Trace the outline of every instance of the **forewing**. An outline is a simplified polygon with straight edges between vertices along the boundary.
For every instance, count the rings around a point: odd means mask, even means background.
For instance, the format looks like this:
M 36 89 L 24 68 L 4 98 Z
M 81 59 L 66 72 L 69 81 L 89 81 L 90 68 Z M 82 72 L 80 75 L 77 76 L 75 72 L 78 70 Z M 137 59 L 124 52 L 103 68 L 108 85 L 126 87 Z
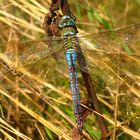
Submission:
M 1 54 L 5 57 L 1 57 L 1 80 L 3 80 L 5 75 L 9 76 L 11 72 L 13 76 L 14 75 L 17 75 L 16 74 L 27 79 L 28 75 L 22 71 L 23 69 L 32 75 L 44 81 L 50 81 L 60 77 L 68 70 L 67 64 L 65 60 L 65 56 L 64 53 L 65 49 L 63 47 L 63 40 L 59 39 L 55 40 L 56 39 L 50 40 L 46 39 L 42 39 L 42 40 L 35 41 L 23 42 L 16 41 L 5 43 L 1 43 Z M 11 62 L 13 63 L 8 63 Z
M 79 68 L 83 71 L 88 73 L 95 78 L 94 80 L 101 78 L 105 83 L 114 85 L 112 83 L 112 82 L 116 82 L 118 78 L 122 83 L 125 83 L 125 77 L 124 75 L 130 76 L 134 75 L 134 79 L 138 76 L 140 76 L 139 74 L 140 60 L 140 51 L 139 47 L 140 43 L 140 37 L 139 39 L 140 33 L 140 28 L 136 27 L 137 28 L 128 28 L 114 32 L 109 32 L 109 34 L 101 33 L 102 34 L 98 34 L 82 37 L 80 39 L 80 44 L 81 50 L 83 54 L 79 53 L 81 51 L 78 51 L 79 55 Z M 116 85 L 115 83 L 115 87 L 116 89 Z

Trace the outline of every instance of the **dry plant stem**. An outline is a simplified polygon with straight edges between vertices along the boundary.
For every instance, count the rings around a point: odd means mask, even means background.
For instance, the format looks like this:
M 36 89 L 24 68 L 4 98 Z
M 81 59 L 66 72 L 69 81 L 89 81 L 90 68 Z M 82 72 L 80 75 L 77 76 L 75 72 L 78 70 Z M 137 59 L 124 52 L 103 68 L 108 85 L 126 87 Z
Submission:
M 85 83 L 85 84 L 88 94 L 89 95 L 92 107 L 95 111 L 101 114 L 102 114 L 101 109 L 100 109 L 98 100 L 93 86 L 92 83 L 92 81 L 89 74 L 82 71 L 81 72 L 82 76 Z M 102 138 L 105 139 L 106 139 L 107 133 L 108 135 L 108 130 L 106 126 L 104 118 L 96 114 L 97 120 L 99 124 L 102 134 Z
M 40 129 L 36 123 L 35 125 L 39 133 L 42 140 L 46 140 L 45 139 Z
M 16 93 L 15 91 L 16 95 L 15 95 L 17 102 L 19 99 L 18 100 L 19 96 L 19 93 L 17 89 L 19 88 L 19 79 L 20 78 L 16 77 L 16 82 L 15 80 L 16 84 L 15 82 L 16 86 Z M 16 116 L 17 120 L 17 124 L 18 124 L 20 123 L 19 122 L 19 114 L 18 116 L 19 112 L 19 108 L 20 107 L 16 106 L 16 110 L 17 118 Z M 15 46 L 16 52 L 16 56 L 19 56 L 18 55 L 18 48 L 19 47 Z M 15 60 L 16 66 L 17 68 L 19 64 L 18 63 L 18 59 Z M 19 132 L 19 128 L 18 125 L 17 125 L 17 129 Z M 19 140 L 20 139 L 17 135 L 17 140 Z M 19 57 L 15 57 L 17 58 Z
M 82 76 L 85 83 L 86 88 L 92 104 L 92 106 L 95 110 L 96 111 L 101 114 L 102 114 L 99 104 L 94 88 L 93 84 L 92 83 L 91 77 L 90 77 L 89 73 L 84 73 L 86 72 L 81 71 Z M 99 123 L 100 128 L 102 135 L 102 140 L 108 139 L 106 137 L 108 133 L 108 130 L 106 125 L 105 122 L 104 118 L 98 115 L 96 115 L 98 123 Z M 64 15 L 70 15 L 71 13 L 69 9 L 69 7 L 67 1 L 68 0 L 63 1 L 65 0 L 62 0 L 61 8 Z
M 116 139 L 116 134 L 117 126 L 117 122 L 118 108 L 118 101 L 119 87 L 119 80 L 118 76 L 116 76 L 117 80 L 117 84 L 116 82 L 117 86 L 117 90 L 115 98 L 115 116 L 114 117 L 115 121 L 114 119 L 115 123 L 114 126 L 113 139 L 114 140 Z M 119 75 L 119 62 L 120 56 L 119 58 L 119 54 L 118 52 L 117 66 L 117 75 Z M 118 47 L 119 47 L 119 46 L 118 45 Z

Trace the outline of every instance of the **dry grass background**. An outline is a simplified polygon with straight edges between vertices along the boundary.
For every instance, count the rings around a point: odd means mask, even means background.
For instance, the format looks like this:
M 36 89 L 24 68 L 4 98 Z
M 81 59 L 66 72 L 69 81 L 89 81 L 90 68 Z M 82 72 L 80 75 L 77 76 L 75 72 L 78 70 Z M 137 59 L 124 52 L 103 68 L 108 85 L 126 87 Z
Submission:
M 4 140 L 8 139 L 13 140 L 25 139 L 40 140 L 72 139 L 72 130 L 75 125 L 75 119 L 72 111 L 71 92 L 69 86 L 69 79 L 67 70 L 67 66 L 64 68 L 65 61 L 57 63 L 47 51 L 47 56 L 40 58 L 38 57 L 38 53 L 46 50 L 47 47 L 44 33 L 42 26 L 44 16 L 48 11 L 50 5 L 50 1 L 38 0 L 0 0 L 0 25 L 1 29 L 0 34 L 0 87 L 0 138 Z M 123 30 L 118 34 L 111 38 L 109 33 L 95 34 L 82 38 L 83 43 L 81 43 L 89 65 L 90 72 L 103 113 L 105 119 L 111 135 L 113 135 L 114 125 L 117 131 L 116 136 L 118 140 L 135 140 L 140 139 L 139 126 L 140 128 L 140 74 L 139 70 L 140 64 L 140 48 L 139 50 L 140 41 L 139 37 L 140 33 L 139 24 L 136 29 L 134 27 Z M 124 27 L 130 24 L 138 23 L 140 15 L 139 8 L 140 5 L 139 0 L 135 1 L 125 0 L 127 1 L 116 1 L 109 0 L 105 2 L 101 1 L 80 0 L 76 1 L 73 0 L 68 2 L 77 19 L 77 26 L 79 30 L 79 36 L 85 36 L 88 32 L 93 33 L 116 27 Z M 91 112 L 88 116 L 85 122 L 83 132 L 85 139 L 93 139 L 98 140 L 101 136 L 97 122 L 92 109 L 88 108 Z M 82 99 L 88 98 L 80 73 L 78 73 L 79 86 Z M 28 50 L 33 48 L 31 57 L 28 57 L 24 54 L 29 54 Z M 58 51 L 61 45 L 54 43 L 55 50 Z M 25 59 L 19 59 L 21 55 Z M 17 41 L 10 42 L 10 41 L 15 40 Z M 31 43 L 27 41 L 32 40 Z

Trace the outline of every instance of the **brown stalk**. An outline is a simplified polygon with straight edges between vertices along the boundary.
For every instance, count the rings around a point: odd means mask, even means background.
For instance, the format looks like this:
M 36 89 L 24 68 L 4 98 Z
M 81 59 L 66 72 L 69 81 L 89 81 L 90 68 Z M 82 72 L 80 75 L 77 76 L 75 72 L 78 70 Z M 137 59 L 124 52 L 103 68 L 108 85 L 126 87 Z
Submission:
M 86 88 L 89 96 L 90 97 L 90 101 L 93 109 L 97 112 L 101 114 L 102 114 L 102 112 L 100 108 L 99 101 L 98 101 L 96 93 L 91 79 L 90 74 L 83 71 L 81 71 L 82 76 L 85 83 Z M 104 118 L 96 114 L 97 119 L 102 135 L 102 140 L 105 140 L 109 138 L 107 138 L 108 132 L 108 130 L 106 125 L 105 122 Z M 67 1 L 68 0 L 62 0 L 61 5 L 61 7 L 63 15 L 71 15 Z M 84 56 L 82 53 L 82 57 L 84 58 Z M 84 65 L 86 66 L 86 62 Z M 81 50 L 80 47 L 79 49 Z

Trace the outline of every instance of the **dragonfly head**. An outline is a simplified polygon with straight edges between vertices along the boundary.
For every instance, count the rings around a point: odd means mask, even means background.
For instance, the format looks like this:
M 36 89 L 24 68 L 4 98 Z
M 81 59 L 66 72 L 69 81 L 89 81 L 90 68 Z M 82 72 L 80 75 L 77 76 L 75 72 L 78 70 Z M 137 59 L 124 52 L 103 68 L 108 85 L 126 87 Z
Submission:
M 62 36 L 69 36 L 76 35 L 77 31 L 75 27 L 75 19 L 74 19 L 68 15 L 64 15 L 60 21 L 59 24 L 59 26 L 62 30 Z

